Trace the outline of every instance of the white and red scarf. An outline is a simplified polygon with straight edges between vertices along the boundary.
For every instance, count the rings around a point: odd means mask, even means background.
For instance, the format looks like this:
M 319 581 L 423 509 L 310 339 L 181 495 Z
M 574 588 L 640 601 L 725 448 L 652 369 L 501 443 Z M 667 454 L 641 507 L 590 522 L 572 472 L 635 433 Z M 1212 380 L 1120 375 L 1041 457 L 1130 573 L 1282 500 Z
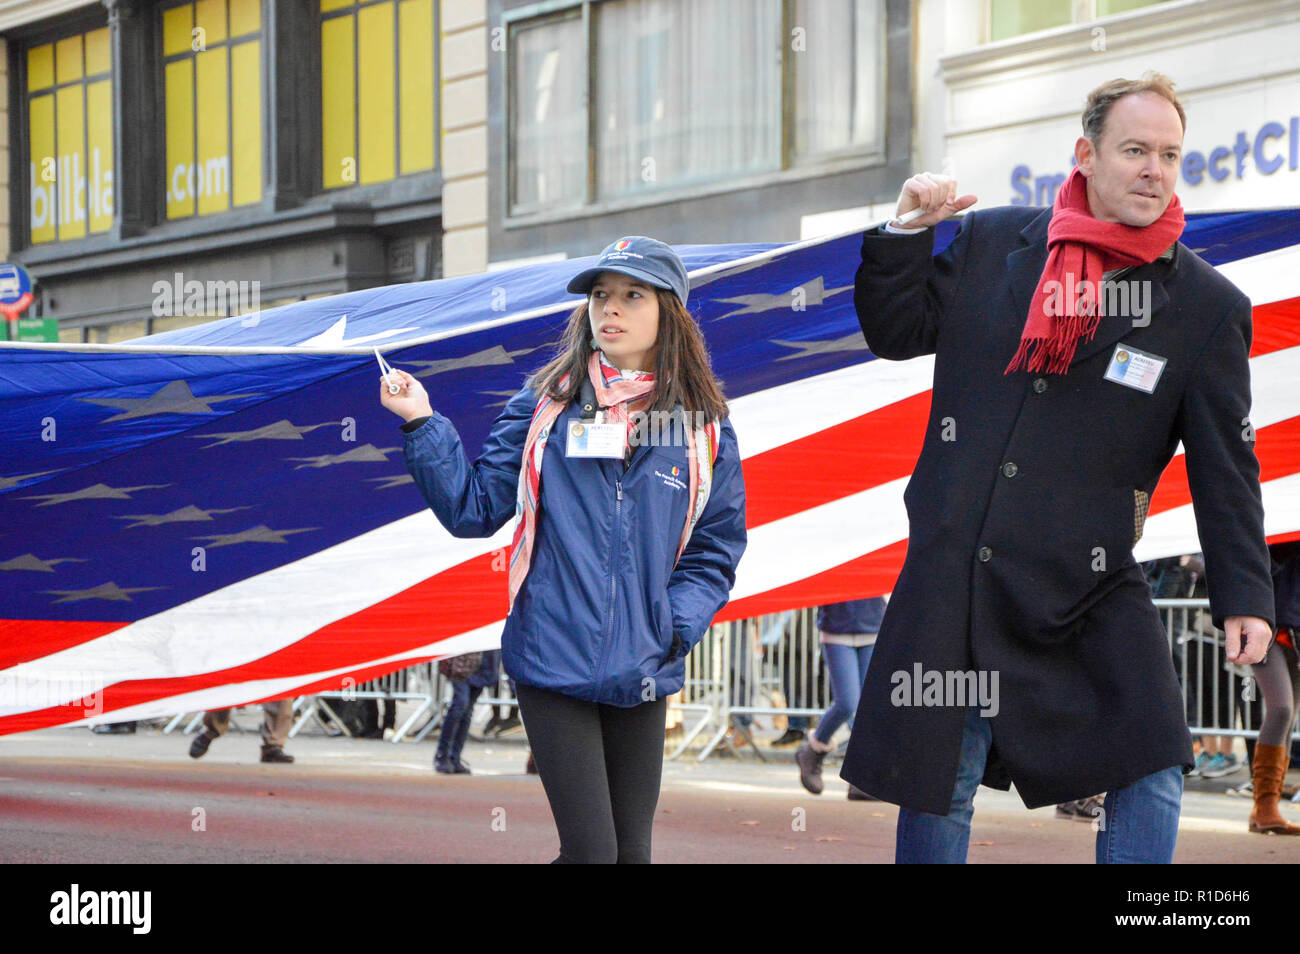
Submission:
M 545 394 L 540 398 L 532 417 L 523 452 L 517 492 L 516 525 L 512 541 L 508 579 L 509 602 L 511 607 L 529 569 L 536 530 L 543 455 L 554 423 L 567 406 Z M 649 410 L 654 401 L 655 377 L 653 373 L 637 371 L 622 372 L 611 364 L 602 352 L 594 352 L 587 368 L 600 406 L 605 409 L 605 422 L 625 422 L 631 437 L 637 423 L 633 415 Z M 689 498 L 695 504 L 689 508 L 677 549 L 678 560 L 708 502 L 718 441 L 718 423 L 710 422 L 702 428 L 685 428 L 689 476 Z M 557 389 L 566 390 L 569 380 L 566 374 Z

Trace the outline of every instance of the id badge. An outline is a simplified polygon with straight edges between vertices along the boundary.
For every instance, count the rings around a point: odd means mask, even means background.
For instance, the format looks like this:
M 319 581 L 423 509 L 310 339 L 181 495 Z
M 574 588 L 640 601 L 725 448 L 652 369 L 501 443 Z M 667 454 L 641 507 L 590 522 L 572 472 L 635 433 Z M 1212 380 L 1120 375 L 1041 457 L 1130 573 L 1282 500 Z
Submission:
M 1153 393 L 1167 362 L 1165 358 L 1144 352 L 1122 344 L 1117 345 L 1103 378 L 1149 394 Z
M 608 423 L 585 421 L 574 421 L 568 425 L 566 456 L 574 458 L 623 459 L 625 454 L 627 433 L 626 425 L 618 422 Z

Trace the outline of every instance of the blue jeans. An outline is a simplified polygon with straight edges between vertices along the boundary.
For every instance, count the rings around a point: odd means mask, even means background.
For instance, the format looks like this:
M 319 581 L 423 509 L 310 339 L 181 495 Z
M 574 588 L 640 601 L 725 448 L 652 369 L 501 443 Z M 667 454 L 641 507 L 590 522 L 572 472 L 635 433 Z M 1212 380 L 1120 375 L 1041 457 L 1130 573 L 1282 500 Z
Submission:
M 1181 766 L 1172 766 L 1106 795 L 1096 840 L 1096 863 L 1172 863 L 1175 848 L 1183 783 Z M 982 778 L 992 738 L 989 720 L 980 716 L 978 707 L 971 707 L 962 736 L 962 747 L 950 812 L 942 816 L 900 808 L 896 836 L 896 863 L 941 863 L 957 864 L 966 863 L 974 796 Z
M 826 746 L 840 726 L 854 718 L 869 663 L 874 649 L 874 645 L 858 647 L 822 643 L 822 650 L 832 689 L 832 704 L 823 715 L 814 733 L 815 738 Z
M 459 761 L 467 738 L 475 704 L 482 691 L 482 687 L 469 685 L 468 681 L 452 682 L 452 700 L 446 714 L 441 730 L 435 759 L 449 759 L 454 762 Z

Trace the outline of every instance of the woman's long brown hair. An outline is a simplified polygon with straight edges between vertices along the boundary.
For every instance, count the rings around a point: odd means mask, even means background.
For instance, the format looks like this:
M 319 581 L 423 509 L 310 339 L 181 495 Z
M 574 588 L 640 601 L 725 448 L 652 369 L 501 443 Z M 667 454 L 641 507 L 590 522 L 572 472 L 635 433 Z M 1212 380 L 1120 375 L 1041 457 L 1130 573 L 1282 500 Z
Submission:
M 656 380 L 655 400 L 651 410 L 670 412 L 679 404 L 690 414 L 702 413 L 707 420 L 722 420 L 728 416 L 728 408 L 720 386 L 712 371 L 708 354 L 699 326 L 673 291 L 655 288 L 659 309 L 655 374 Z M 587 301 L 583 301 L 569 316 L 556 356 L 531 378 L 535 394 L 545 394 L 566 404 L 577 400 L 593 351 Z M 570 380 L 562 391 L 560 383 L 566 374 Z

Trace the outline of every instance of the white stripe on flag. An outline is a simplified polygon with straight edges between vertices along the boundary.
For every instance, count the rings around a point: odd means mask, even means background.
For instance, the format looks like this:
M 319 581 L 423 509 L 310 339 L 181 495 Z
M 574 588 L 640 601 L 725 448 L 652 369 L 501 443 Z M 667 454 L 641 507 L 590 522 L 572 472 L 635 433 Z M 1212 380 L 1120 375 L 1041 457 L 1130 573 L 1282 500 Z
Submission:
M 749 530 L 747 548 L 739 566 L 731 599 L 740 599 L 814 576 L 868 553 L 905 539 L 909 532 L 903 496 L 909 478 L 901 478 L 831 502 L 805 510 Z
M 489 539 L 454 539 L 437 522 L 431 511 L 423 511 L 289 564 L 233 584 L 84 643 L 2 671 L 0 680 L 44 679 L 43 673 L 93 673 L 99 688 L 124 680 L 173 678 L 235 667 L 278 651 L 325 626 L 390 597 L 472 557 L 509 544 L 509 525 Z
M 1253 426 L 1257 429 L 1300 415 L 1300 387 L 1297 382 L 1300 365 L 1300 346 L 1277 350 L 1254 358 L 1249 361 L 1251 379 L 1252 405 L 1250 418 Z
M 116 710 L 111 713 L 113 722 L 172 716 L 179 712 L 193 712 L 241 705 L 251 700 L 286 694 L 328 678 L 385 664 L 435 655 L 445 656 L 492 649 L 499 646 L 503 620 L 422 647 L 355 665 L 302 675 L 236 683 L 160 698 L 149 702 Z M 103 716 L 84 719 L 70 725 L 78 725 L 107 721 Z M 0 709 L 0 715 L 11 714 Z
M 1232 281 L 1251 301 L 1254 306 L 1300 297 L 1300 246 L 1293 245 L 1284 248 L 1222 264 L 1216 267 L 1220 274 Z
M 1198 552 L 1202 550 L 1195 521 L 1193 505 L 1189 503 L 1151 516 L 1145 523 L 1143 537 L 1134 551 L 1135 558 L 1143 562 L 1149 560 Z M 1265 515 L 1265 531 L 1267 535 L 1293 531 L 1300 528 L 1300 474 L 1293 474 L 1260 484 Z
M 871 360 L 830 372 L 740 397 L 729 402 L 732 425 L 736 431 L 742 457 L 747 458 L 856 418 L 928 390 L 932 387 L 934 356 L 925 356 L 905 361 Z

